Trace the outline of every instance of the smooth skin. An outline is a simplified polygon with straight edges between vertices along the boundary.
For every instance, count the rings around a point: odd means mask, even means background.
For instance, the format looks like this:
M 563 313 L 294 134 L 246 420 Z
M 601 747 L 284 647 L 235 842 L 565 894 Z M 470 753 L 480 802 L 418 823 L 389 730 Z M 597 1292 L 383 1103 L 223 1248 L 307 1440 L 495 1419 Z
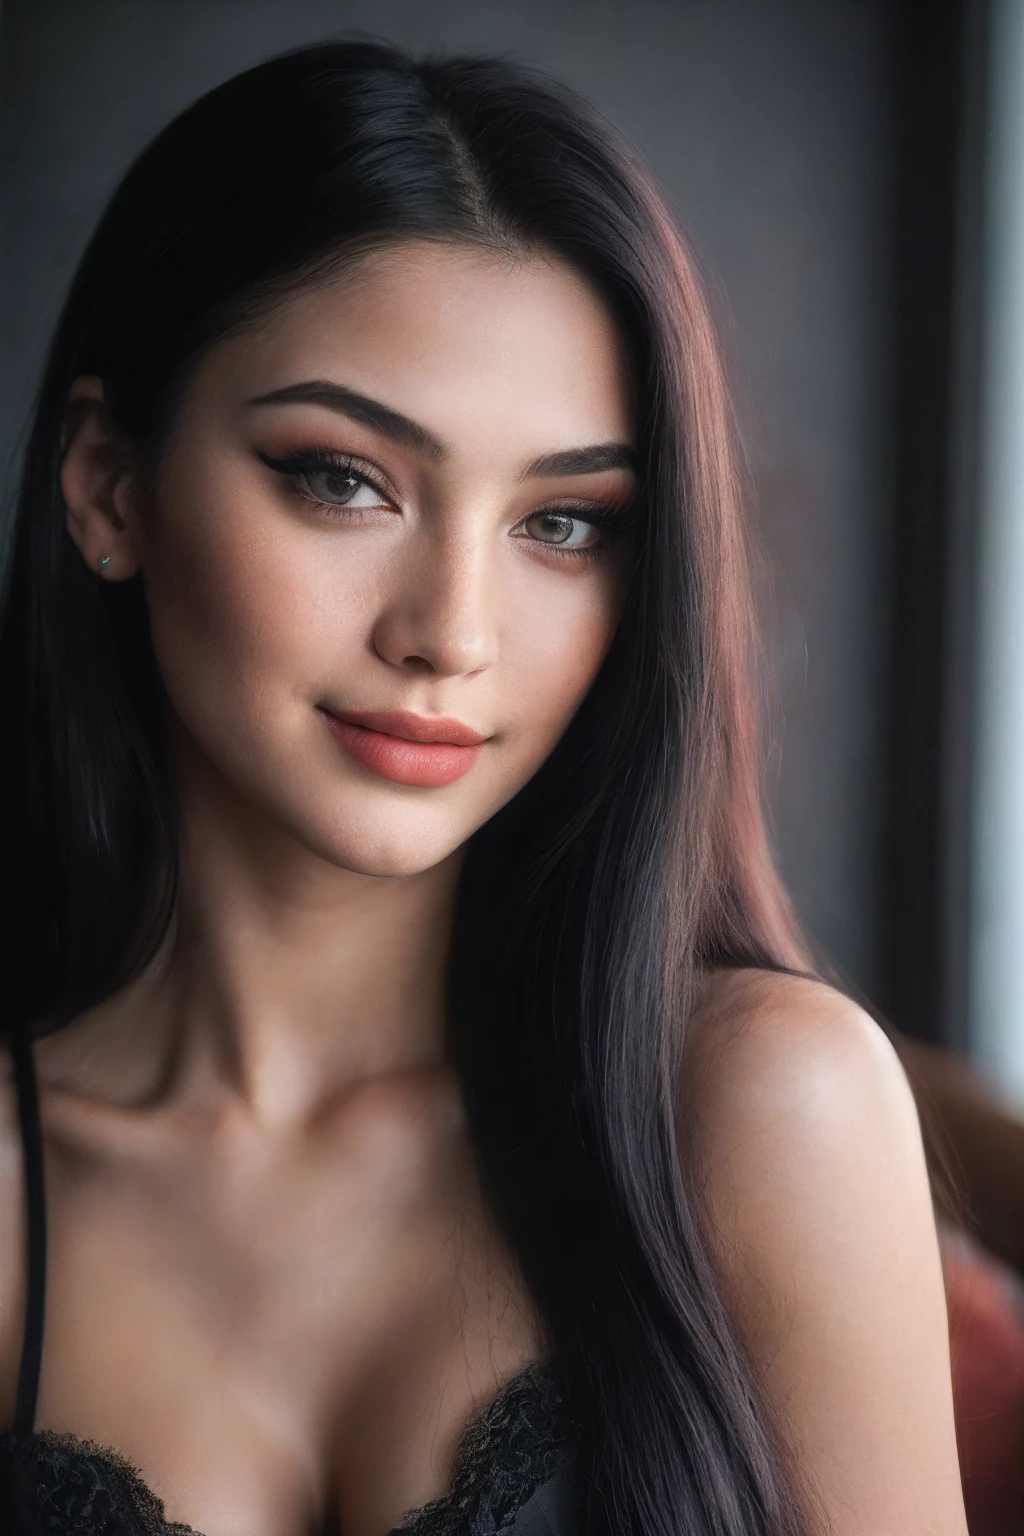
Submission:
M 620 619 L 627 571 L 633 402 L 613 320 L 585 282 L 556 260 L 417 242 L 367 256 L 334 281 L 301 291 L 209 352 L 190 381 L 153 481 L 108 420 L 99 379 L 76 381 L 63 476 L 69 533 L 99 580 L 143 576 L 170 710 L 181 811 L 181 907 L 165 946 L 142 978 L 38 1046 L 49 1192 L 50 1286 L 38 1426 L 88 1437 L 129 1457 L 175 1518 L 211 1536 L 306 1536 L 333 1500 L 346 1536 L 384 1536 L 406 1510 L 446 1491 L 459 1432 L 511 1374 L 546 1353 L 542 1325 L 483 1197 L 444 1040 L 443 979 L 461 847 L 546 759 L 596 675 Z M 717 976 L 696 1019 L 681 1118 L 727 1295 L 805 1489 L 813 1530 L 838 1536 L 963 1536 L 942 1283 L 916 1113 L 898 1064 L 876 1027 L 844 999 L 813 983 Z M 383 780 L 340 749 L 324 712 L 387 710 L 457 718 L 486 738 L 470 771 L 450 785 L 425 789 Z M 0 1116 L 0 1396 L 11 1413 L 24 1305 L 22 1173 L 13 1094 L 6 1062 Z

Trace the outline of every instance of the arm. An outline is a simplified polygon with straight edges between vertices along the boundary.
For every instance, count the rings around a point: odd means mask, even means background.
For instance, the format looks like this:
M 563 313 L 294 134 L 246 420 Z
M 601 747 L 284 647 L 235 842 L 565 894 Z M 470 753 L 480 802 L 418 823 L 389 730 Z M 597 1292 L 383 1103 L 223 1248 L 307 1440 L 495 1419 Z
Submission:
M 946 1311 L 935 1226 L 917 1116 L 904 1074 L 883 1032 L 853 1003 L 817 983 L 752 973 L 720 976 L 695 1022 L 682 1116 L 690 1160 L 727 1300 L 803 1487 L 811 1531 L 837 1536 L 963 1536 L 965 1527 L 953 1417 Z
M 8 1428 L 14 1412 L 17 1376 L 20 1360 L 25 1300 L 24 1183 L 19 1126 L 10 1053 L 5 1041 L 0 1040 L 0 1432 Z

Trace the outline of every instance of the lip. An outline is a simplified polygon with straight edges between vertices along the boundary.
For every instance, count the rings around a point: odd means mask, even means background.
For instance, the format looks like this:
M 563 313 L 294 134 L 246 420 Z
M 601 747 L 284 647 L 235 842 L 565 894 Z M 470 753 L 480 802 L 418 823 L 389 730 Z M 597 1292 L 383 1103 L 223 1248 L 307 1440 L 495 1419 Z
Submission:
M 452 718 L 420 716 L 408 711 L 364 712 L 348 711 L 336 713 L 321 706 L 321 711 L 334 738 L 349 757 L 379 777 L 396 783 L 425 788 L 443 787 L 457 781 L 472 769 L 487 738 L 463 723 Z

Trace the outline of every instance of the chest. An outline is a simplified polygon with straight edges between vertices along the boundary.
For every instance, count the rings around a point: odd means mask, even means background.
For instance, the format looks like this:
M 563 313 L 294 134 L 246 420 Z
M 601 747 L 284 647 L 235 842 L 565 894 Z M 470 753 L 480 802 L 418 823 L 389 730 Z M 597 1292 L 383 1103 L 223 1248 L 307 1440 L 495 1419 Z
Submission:
M 255 1147 L 239 1158 L 175 1157 L 157 1143 L 115 1149 L 51 1135 L 47 1151 L 48 1292 L 38 1426 L 114 1447 L 138 1468 L 173 1518 L 214 1536 L 296 1533 L 314 1529 L 325 1509 L 336 1508 L 345 1536 L 376 1536 L 449 1487 L 454 1448 L 467 1422 L 505 1379 L 540 1353 L 535 1319 L 482 1200 L 472 1167 L 453 1153 L 414 1156 L 394 1140 L 355 1148 L 331 1140 L 288 1156 Z

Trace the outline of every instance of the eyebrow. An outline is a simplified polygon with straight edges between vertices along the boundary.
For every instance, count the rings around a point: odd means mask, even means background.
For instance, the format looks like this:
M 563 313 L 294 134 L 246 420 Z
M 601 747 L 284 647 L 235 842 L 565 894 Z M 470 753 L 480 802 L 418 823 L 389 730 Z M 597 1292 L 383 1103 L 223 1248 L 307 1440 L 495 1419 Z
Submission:
M 372 428 L 399 445 L 416 449 L 436 460 L 444 459 L 451 451 L 444 442 L 418 423 L 381 403 L 339 384 L 317 380 L 290 385 L 249 400 L 249 406 L 278 405 L 301 403 L 319 405 Z
M 634 449 L 623 443 L 608 443 L 559 451 L 539 457 L 526 470 L 524 477 L 585 475 L 616 469 L 637 470 L 637 455 Z
M 415 448 L 438 462 L 449 456 L 451 449 L 446 442 L 412 419 L 373 399 L 338 383 L 321 380 L 313 380 L 289 385 L 249 400 L 249 406 L 312 404 L 331 410 L 372 428 L 400 446 Z M 539 457 L 528 466 L 522 478 L 584 475 L 619 469 L 637 470 L 637 455 L 633 448 L 623 443 L 608 443 L 558 451 Z

